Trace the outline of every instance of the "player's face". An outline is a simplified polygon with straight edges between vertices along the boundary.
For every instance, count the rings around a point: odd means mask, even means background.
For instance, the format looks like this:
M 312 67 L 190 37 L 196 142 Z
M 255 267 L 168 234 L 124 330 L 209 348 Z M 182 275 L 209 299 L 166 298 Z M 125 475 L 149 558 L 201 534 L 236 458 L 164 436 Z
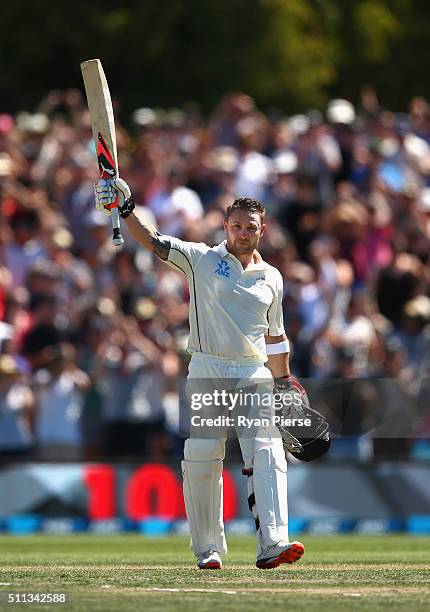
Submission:
M 252 253 L 257 246 L 265 228 L 258 213 L 252 213 L 245 210 L 234 210 L 228 220 L 224 222 L 224 226 L 227 236 L 227 246 L 229 251 L 235 255 L 244 255 Z

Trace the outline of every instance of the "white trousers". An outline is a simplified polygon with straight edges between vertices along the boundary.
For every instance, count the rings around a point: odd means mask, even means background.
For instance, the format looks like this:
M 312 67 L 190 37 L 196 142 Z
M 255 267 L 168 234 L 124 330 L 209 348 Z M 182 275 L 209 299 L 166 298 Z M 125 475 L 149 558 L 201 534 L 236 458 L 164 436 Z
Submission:
M 261 425 L 263 418 L 269 418 L 271 409 L 264 400 L 270 396 L 273 382 L 270 370 L 260 363 L 245 365 L 206 355 L 199 354 L 192 357 L 186 387 L 191 416 L 200 416 L 201 418 L 227 416 L 236 421 L 239 413 L 248 419 L 247 425 L 236 427 L 248 482 L 248 503 L 256 522 L 258 552 L 281 541 L 288 542 L 287 465 L 280 435 L 277 429 L 269 425 Z M 190 528 L 193 552 L 198 556 L 211 548 L 222 554 L 227 553 L 222 512 L 222 468 L 225 451 L 226 426 L 197 426 L 192 427 L 190 439 L 186 440 L 182 465 L 184 481 L 184 497 Z M 228 398 L 228 406 L 210 404 L 203 406 L 203 396 L 221 394 L 222 390 L 237 395 L 235 407 L 231 411 L 232 403 Z

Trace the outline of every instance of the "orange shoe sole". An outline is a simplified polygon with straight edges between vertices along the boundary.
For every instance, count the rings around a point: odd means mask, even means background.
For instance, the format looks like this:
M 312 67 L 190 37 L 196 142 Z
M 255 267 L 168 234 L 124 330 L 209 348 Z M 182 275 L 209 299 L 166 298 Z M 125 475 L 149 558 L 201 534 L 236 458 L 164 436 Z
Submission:
M 200 570 L 213 569 L 221 569 L 221 564 L 218 562 L 211 562 L 203 566 L 198 566 Z
M 305 550 L 303 544 L 296 541 L 291 544 L 290 548 L 286 550 L 281 553 L 276 557 L 268 559 L 263 559 L 256 562 L 256 567 L 260 569 L 271 569 L 275 568 L 284 563 L 291 564 L 299 560 L 303 555 Z

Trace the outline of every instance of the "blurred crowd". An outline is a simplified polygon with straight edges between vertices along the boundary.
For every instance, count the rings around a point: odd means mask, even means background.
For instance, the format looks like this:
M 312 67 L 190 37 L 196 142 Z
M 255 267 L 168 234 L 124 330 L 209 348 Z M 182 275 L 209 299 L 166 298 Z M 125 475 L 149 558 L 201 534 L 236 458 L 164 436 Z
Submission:
M 418 453 L 430 432 L 430 418 L 427 406 L 430 333 L 430 107 L 424 98 L 413 98 L 406 113 L 395 113 L 381 107 L 373 89 L 366 87 L 356 108 L 348 100 L 332 99 L 324 113 L 316 110 L 288 117 L 275 108 L 263 115 L 250 96 L 239 92 L 226 95 L 208 119 L 195 104 L 172 110 L 141 108 L 117 126 L 120 172 L 132 189 L 139 214 L 154 223 L 162 233 L 215 246 L 224 239 L 222 225 L 226 208 L 238 195 L 259 199 L 267 207 L 267 231 L 260 246 L 263 257 L 281 271 L 285 285 L 284 316 L 292 348 L 292 372 L 308 380 L 358 380 L 358 401 L 342 401 L 343 410 L 354 409 L 355 426 L 339 433 L 362 437 L 385 421 L 387 405 L 396 420 L 402 415 L 407 433 L 402 444 L 395 433 L 392 453 Z M 138 246 L 124 229 L 125 245 L 122 249 L 112 246 L 110 220 L 94 209 L 93 183 L 98 174 L 88 111 L 82 95 L 78 90 L 51 91 L 33 113 L 0 114 L 0 458 L 79 459 L 142 457 L 167 458 L 179 455 L 187 417 L 184 408 L 184 384 L 187 370 L 188 290 L 185 279 Z M 380 380 L 376 393 L 368 382 Z

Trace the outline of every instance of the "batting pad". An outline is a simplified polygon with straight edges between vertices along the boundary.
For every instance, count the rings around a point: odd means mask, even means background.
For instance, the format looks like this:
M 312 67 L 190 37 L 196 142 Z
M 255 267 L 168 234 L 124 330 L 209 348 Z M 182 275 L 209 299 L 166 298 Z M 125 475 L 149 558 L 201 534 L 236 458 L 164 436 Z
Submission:
M 183 487 L 185 504 L 191 535 L 191 546 L 194 553 L 197 557 L 201 554 L 211 549 L 216 550 L 223 556 L 227 551 L 223 520 L 223 486 L 222 473 L 224 452 L 223 445 L 217 440 L 198 440 L 188 439 L 185 444 L 184 459 L 181 464 L 183 475 Z M 200 458 L 204 455 L 212 455 L 222 457 L 210 460 L 192 460 L 192 457 Z M 202 453 L 203 444 L 206 452 Z
M 287 491 L 287 465 L 281 439 L 279 437 L 273 438 L 256 438 L 255 440 L 253 470 L 253 474 L 248 480 L 248 499 L 251 498 L 255 505 L 252 509 L 258 525 L 258 544 L 264 549 L 281 541 L 288 543 L 288 514 Z

